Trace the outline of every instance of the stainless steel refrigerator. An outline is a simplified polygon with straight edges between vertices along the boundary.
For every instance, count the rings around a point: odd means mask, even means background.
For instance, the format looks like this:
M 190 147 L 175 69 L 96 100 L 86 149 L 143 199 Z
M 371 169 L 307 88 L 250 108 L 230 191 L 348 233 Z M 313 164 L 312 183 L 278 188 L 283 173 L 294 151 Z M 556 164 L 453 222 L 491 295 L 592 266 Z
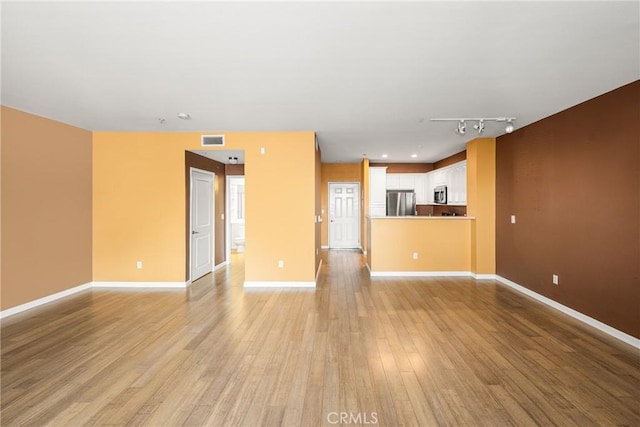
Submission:
M 387 216 L 405 216 L 416 215 L 416 203 L 415 192 L 412 190 L 387 190 L 387 201 L 386 212 Z

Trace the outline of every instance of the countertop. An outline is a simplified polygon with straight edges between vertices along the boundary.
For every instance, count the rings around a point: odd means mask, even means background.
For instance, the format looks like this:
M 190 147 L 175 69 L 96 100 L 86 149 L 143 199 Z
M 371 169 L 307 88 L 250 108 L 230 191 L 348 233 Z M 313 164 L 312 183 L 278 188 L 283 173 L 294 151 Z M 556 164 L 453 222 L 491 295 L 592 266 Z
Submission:
M 405 220 L 472 220 L 476 218 L 472 216 L 368 216 L 369 219 L 383 219 L 396 220 L 400 219 Z

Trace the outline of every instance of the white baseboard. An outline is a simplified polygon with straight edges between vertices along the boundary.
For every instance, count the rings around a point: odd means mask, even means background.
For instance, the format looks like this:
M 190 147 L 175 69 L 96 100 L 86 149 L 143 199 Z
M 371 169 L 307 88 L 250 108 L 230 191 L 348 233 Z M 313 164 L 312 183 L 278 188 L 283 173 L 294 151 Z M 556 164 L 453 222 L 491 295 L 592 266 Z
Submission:
M 0 319 L 25 311 L 54 301 L 74 294 L 92 288 L 92 281 L 69 289 L 64 290 L 54 294 L 31 301 L 2 311 L 0 311 Z
M 223 261 L 223 262 L 219 264 L 214 267 L 213 272 L 214 272 L 222 268 L 226 267 L 229 263 L 229 261 Z
M 182 282 L 131 282 L 109 281 L 102 281 L 100 282 L 93 282 L 92 287 L 97 288 L 179 288 L 183 289 L 187 287 L 190 281 Z
M 498 277 L 494 274 L 483 274 L 471 273 L 471 277 L 477 280 L 496 280 L 497 278 Z
M 374 271 L 369 270 L 372 277 L 471 277 L 473 273 L 466 271 L 392 271 L 388 272 Z
M 314 281 L 244 281 L 244 288 L 315 288 L 316 284 Z
M 496 280 L 509 287 L 521 293 L 531 297 L 578 320 L 630 345 L 636 348 L 640 349 L 640 339 L 634 337 L 616 329 L 597 320 L 546 297 L 503 277 L 496 275 Z

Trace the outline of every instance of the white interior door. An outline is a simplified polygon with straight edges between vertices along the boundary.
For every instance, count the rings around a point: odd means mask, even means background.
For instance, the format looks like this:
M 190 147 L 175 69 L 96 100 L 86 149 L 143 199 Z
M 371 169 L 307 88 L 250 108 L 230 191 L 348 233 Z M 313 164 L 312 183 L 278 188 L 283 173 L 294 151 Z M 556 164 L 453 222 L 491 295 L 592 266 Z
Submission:
M 329 183 L 329 248 L 360 248 L 359 235 L 359 184 L 355 183 Z
M 213 221 L 214 213 L 214 174 L 192 168 L 190 185 L 191 191 L 191 202 L 190 206 L 191 220 L 191 248 L 190 252 L 191 280 L 195 280 L 212 271 L 213 270 L 214 248 L 214 225 Z

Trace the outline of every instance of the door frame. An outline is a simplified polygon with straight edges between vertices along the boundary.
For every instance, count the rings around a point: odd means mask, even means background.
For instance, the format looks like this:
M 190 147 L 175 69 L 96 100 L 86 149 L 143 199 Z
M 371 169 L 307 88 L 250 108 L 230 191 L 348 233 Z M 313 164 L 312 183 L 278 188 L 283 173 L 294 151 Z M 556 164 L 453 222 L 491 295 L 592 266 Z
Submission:
M 360 182 L 354 181 L 343 182 L 339 181 L 329 181 L 327 189 L 327 207 L 328 205 L 327 214 L 328 223 L 327 232 L 327 245 L 329 249 L 343 249 L 341 248 L 331 248 L 331 233 L 332 223 L 330 219 L 331 193 L 331 186 L 336 185 L 353 184 L 357 186 L 357 200 L 359 205 L 357 211 L 357 221 L 358 227 L 357 234 L 358 236 L 357 247 L 353 248 L 354 249 L 362 248 L 361 233 L 361 206 L 362 200 L 360 199 L 361 195 L 361 186 Z
M 191 233 L 192 233 L 193 199 L 193 174 L 192 176 L 193 171 L 212 176 L 212 190 L 211 194 L 212 204 L 211 216 L 212 230 L 212 237 L 211 242 L 212 246 L 211 250 L 212 260 L 211 259 L 212 264 L 211 273 L 215 270 L 215 200 L 215 181 L 216 177 L 215 173 L 194 167 L 189 167 L 189 223 L 188 233 L 189 237 L 189 277 L 188 282 L 191 283 L 193 279 L 193 244 L 192 246 L 193 239 Z

